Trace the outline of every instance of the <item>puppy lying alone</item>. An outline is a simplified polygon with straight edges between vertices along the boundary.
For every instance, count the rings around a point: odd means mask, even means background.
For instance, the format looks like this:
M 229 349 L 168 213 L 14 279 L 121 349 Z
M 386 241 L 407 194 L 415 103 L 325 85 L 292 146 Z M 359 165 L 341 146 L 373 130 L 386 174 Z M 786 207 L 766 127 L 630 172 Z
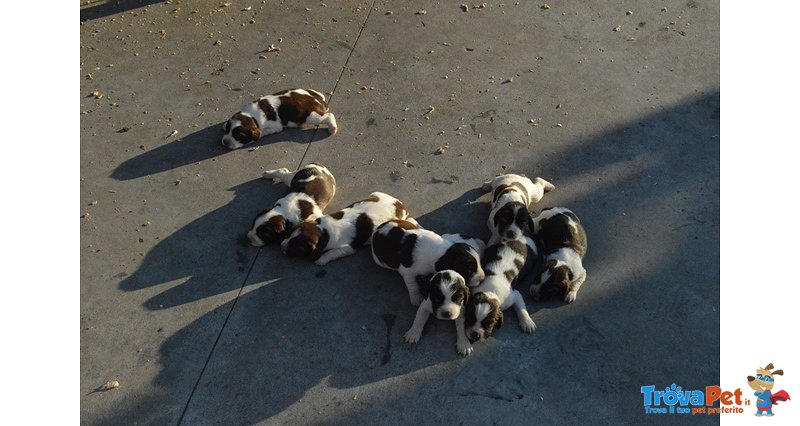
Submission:
M 371 236 L 377 225 L 393 219 L 404 219 L 416 223 L 410 216 L 401 201 L 389 195 L 379 192 L 374 192 L 365 199 L 355 203 L 340 211 L 320 217 L 313 221 L 304 221 L 295 226 L 288 238 L 282 242 L 282 250 L 289 257 L 308 257 L 314 260 L 317 265 L 324 265 L 339 258 L 354 254 L 357 249 L 369 242 Z
M 222 139 L 222 144 L 230 149 L 239 148 L 264 136 L 282 131 L 286 127 L 300 127 L 304 125 L 326 125 L 332 135 L 337 133 L 338 129 L 335 117 L 332 113 L 328 112 L 328 105 L 323 94 L 312 89 L 291 89 L 262 97 L 246 105 L 223 124 L 224 135 Z
M 585 231 L 576 215 L 569 209 L 561 207 L 545 208 L 533 220 L 535 233 L 543 244 L 544 268 L 529 289 L 532 296 L 537 300 L 545 300 L 551 298 L 559 298 L 570 304 L 576 299 L 577 293 L 586 278 L 586 271 L 581 263 L 587 251 L 587 239 Z
M 335 178 L 325 166 L 316 163 L 312 163 L 294 173 L 285 168 L 267 171 L 262 176 L 266 179 L 272 179 L 276 183 L 281 182 L 290 187 L 288 193 L 276 202 L 273 207 L 258 214 L 253 221 L 251 228 L 247 235 L 251 245 L 258 247 L 268 244 L 279 242 L 286 238 L 293 226 L 305 220 L 313 220 L 322 215 L 322 210 L 328 205 L 335 195 L 336 185 Z
M 491 211 L 486 223 L 493 234 L 489 241 L 489 245 L 501 242 L 519 239 L 524 233 L 529 235 L 533 232 L 530 214 L 534 204 L 539 202 L 544 194 L 555 189 L 554 185 L 538 176 L 532 181 L 523 175 L 513 174 L 507 174 L 498 176 L 482 185 L 482 189 L 487 192 L 492 191 Z

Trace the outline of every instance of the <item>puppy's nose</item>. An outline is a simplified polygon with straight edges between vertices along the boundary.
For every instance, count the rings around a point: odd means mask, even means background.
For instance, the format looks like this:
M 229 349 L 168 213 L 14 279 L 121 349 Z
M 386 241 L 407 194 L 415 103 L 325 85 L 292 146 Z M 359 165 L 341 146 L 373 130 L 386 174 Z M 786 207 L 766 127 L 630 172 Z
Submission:
M 449 318 L 451 317 L 451 313 L 450 311 L 446 311 L 439 314 L 444 318 Z

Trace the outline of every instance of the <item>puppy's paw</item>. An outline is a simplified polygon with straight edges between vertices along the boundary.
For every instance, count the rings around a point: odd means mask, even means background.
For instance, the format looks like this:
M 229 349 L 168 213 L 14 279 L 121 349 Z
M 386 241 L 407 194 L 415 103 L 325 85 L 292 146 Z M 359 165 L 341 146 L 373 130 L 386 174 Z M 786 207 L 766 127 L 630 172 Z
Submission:
M 319 266 L 324 266 L 330 262 L 328 260 L 323 258 L 318 258 L 314 263 Z
M 338 131 L 338 126 L 329 126 L 328 128 L 331 135 L 335 135 Z
M 410 295 L 410 301 L 413 306 L 418 306 L 423 302 L 424 298 L 421 294 L 413 294 L 415 295 Z
M 465 340 L 462 342 L 457 342 L 457 350 L 459 354 L 460 355 L 465 357 L 470 355 L 472 353 L 473 349 L 473 348 L 469 340 Z
M 571 303 L 575 301 L 577 296 L 577 292 L 573 291 L 569 291 L 565 296 L 564 301 L 567 303 Z
M 282 183 L 281 175 L 292 173 L 288 169 L 284 168 L 279 169 L 266 171 L 262 173 L 262 178 L 267 179 L 272 179 L 273 183 L 276 184 Z
M 529 317 L 525 318 L 521 318 L 520 324 L 522 331 L 529 334 L 533 332 L 535 330 L 536 326 L 532 319 Z
M 407 331 L 404 336 L 405 341 L 410 344 L 416 344 L 419 340 L 423 331 L 421 329 L 419 330 L 413 327 Z

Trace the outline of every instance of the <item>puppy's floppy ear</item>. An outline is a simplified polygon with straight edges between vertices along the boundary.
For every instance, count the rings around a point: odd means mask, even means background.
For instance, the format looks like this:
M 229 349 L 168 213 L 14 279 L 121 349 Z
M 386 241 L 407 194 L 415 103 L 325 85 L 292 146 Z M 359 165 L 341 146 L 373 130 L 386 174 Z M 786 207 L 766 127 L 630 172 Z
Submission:
M 252 140 L 255 141 L 261 138 L 261 132 L 259 128 L 254 126 L 252 130 Z
M 532 216 L 530 213 L 526 213 L 527 218 L 526 225 L 527 229 L 527 233 L 530 235 L 534 235 L 534 224 Z
M 775 375 L 784 375 L 784 373 L 782 369 L 779 369 L 774 371 L 770 374 Z
M 772 363 L 769 363 L 768 365 L 764 367 L 764 369 L 769 370 L 770 370 L 774 367 Z

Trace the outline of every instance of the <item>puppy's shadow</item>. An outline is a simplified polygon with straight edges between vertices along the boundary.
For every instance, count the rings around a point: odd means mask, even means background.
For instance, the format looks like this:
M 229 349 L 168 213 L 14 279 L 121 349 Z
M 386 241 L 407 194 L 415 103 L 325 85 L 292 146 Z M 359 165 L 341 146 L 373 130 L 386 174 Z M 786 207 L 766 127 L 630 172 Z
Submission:
M 220 144 L 223 133 L 221 127 L 223 123 L 218 123 L 146 152 L 123 162 L 112 172 L 111 177 L 117 180 L 131 180 L 192 164 L 222 155 L 231 151 Z M 330 135 L 326 129 L 309 128 L 305 129 L 288 129 L 278 133 L 266 136 L 257 141 L 238 149 L 245 149 L 267 145 L 279 142 L 292 142 L 305 144 L 325 139 Z
M 438 234 L 458 233 L 465 236 L 481 238 L 486 243 L 491 235 L 486 225 L 486 220 L 491 210 L 486 193 L 480 188 L 475 188 L 467 191 L 457 198 L 427 213 L 415 217 L 421 226 Z

